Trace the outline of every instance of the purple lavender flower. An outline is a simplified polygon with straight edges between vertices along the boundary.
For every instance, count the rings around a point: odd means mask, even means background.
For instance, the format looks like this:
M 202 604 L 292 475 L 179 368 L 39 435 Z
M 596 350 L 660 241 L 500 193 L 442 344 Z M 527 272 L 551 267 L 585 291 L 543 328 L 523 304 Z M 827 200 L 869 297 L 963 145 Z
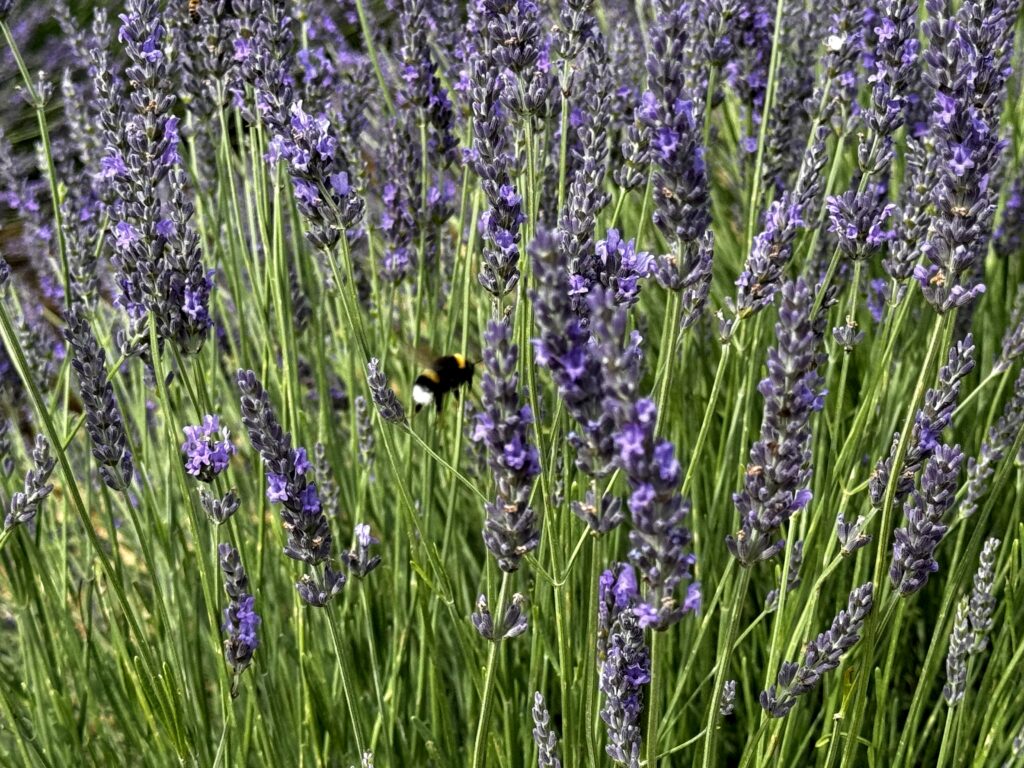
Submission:
M 123 420 L 108 379 L 105 353 L 96 340 L 85 316 L 79 307 L 72 306 L 66 318 L 67 325 L 63 333 L 73 352 L 72 364 L 78 376 L 80 391 L 86 416 L 86 425 L 92 444 L 92 453 L 99 465 L 99 472 L 108 486 L 115 490 L 125 490 L 130 485 L 133 473 L 132 455 L 128 449 Z
M 646 252 L 637 252 L 634 240 L 624 241 L 618 230 L 613 228 L 608 231 L 605 239 L 597 243 L 596 252 L 602 267 L 599 278 L 604 286 L 614 292 L 616 303 L 628 307 L 634 306 L 639 299 L 640 280 L 650 276 L 654 269 L 654 258 Z
M 997 551 L 1001 543 L 999 539 L 993 537 L 986 540 L 979 557 L 979 566 L 973 578 L 973 584 L 968 607 L 968 614 L 973 635 L 971 649 L 971 654 L 983 652 L 988 647 L 988 636 L 993 626 L 993 617 L 996 605 L 996 601 L 993 594 Z
M 221 428 L 218 416 L 209 414 L 204 417 L 201 425 L 183 427 L 186 440 L 181 447 L 184 458 L 186 472 L 206 482 L 211 482 L 213 478 L 225 470 L 236 450 L 226 427 Z
M 907 526 L 896 529 L 890 573 L 891 583 L 903 598 L 921 589 L 927 582 L 930 574 L 939 570 L 934 554 L 948 527 L 944 522 L 944 517 L 954 503 L 963 456 L 959 448 L 942 445 L 937 448 L 925 467 L 921 480 L 920 491 L 912 493 L 904 507 Z
M 939 370 L 939 386 L 926 391 L 924 405 L 917 413 L 903 464 L 897 474 L 894 498 L 894 502 L 902 502 L 913 489 L 914 479 L 924 462 L 938 446 L 941 433 L 950 426 L 959 396 L 962 379 L 974 369 L 974 351 L 973 338 L 969 333 L 966 338 L 954 344 L 948 352 L 947 364 Z M 885 493 L 893 471 L 893 461 L 897 451 L 900 437 L 897 432 L 893 438 L 890 455 L 876 464 L 876 470 L 870 481 L 869 493 L 873 506 L 880 509 L 885 497 Z
M 755 238 L 753 248 L 747 260 L 744 270 L 735 282 L 738 287 L 736 311 L 739 318 L 754 314 L 770 304 L 781 280 L 783 272 L 791 259 L 793 242 L 797 233 L 797 228 L 803 226 L 800 209 L 792 203 L 789 196 L 784 195 L 782 199 L 773 201 L 766 212 L 764 228 Z
M 847 522 L 843 513 L 838 513 L 836 524 L 836 534 L 842 548 L 842 556 L 847 557 L 870 542 L 873 536 L 863 533 L 867 521 L 861 515 L 852 523 Z
M 810 415 L 823 407 L 824 394 L 818 368 L 822 362 L 820 321 L 812 321 L 810 314 L 813 298 L 809 288 L 802 278 L 783 286 L 783 301 L 775 331 L 779 343 L 768 351 L 768 376 L 757 386 L 765 401 L 760 439 L 752 446 L 742 491 L 732 497 L 741 517 L 741 528 L 735 535 L 725 538 L 729 551 L 746 567 L 770 558 L 783 549 L 785 542 L 773 538 L 791 516 L 808 505 L 812 496 L 809 486 L 811 476 Z
M 321 607 L 342 590 L 344 575 L 332 568 L 330 562 L 333 540 L 329 524 L 322 509 L 316 485 L 307 478 L 312 468 L 304 448 L 293 448 L 290 435 L 283 431 L 271 404 L 269 396 L 252 371 L 239 370 L 237 382 L 242 393 L 241 402 L 242 421 L 248 430 L 251 442 L 263 458 L 267 475 L 267 497 L 274 502 L 280 502 L 282 523 L 288 538 L 283 552 L 290 558 L 305 562 L 314 572 L 305 574 L 296 586 L 301 597 L 310 605 Z
M 685 598 L 680 602 L 675 593 L 677 587 L 690 579 L 695 556 L 686 551 L 692 536 L 683 523 L 690 505 L 679 493 L 682 475 L 672 443 L 655 437 L 656 405 L 648 399 L 641 399 L 627 412 L 626 419 L 614 437 L 618 451 L 617 464 L 624 472 L 632 490 L 628 504 L 634 527 L 629 534 L 631 546 L 629 558 L 640 572 L 647 586 L 645 597 L 633 608 L 641 626 L 663 631 L 675 623 L 686 613 L 697 610 L 700 604 L 699 583 L 688 584 Z
M 237 697 L 239 676 L 251 665 L 254 653 L 259 646 L 257 631 L 261 623 L 261 617 L 255 612 L 255 599 L 248 591 L 249 587 L 247 575 L 241 563 L 238 551 L 229 544 L 223 543 L 219 545 L 220 566 L 224 576 L 224 585 L 230 601 L 224 611 L 225 623 L 223 628 L 227 635 L 224 641 L 225 658 L 232 672 L 233 678 L 231 692 L 232 698 Z
M 780 718 L 786 716 L 796 703 L 797 698 L 813 690 L 827 672 L 838 667 L 842 656 L 859 641 L 864 622 L 873 607 L 873 584 L 868 582 L 850 593 L 847 607 L 836 616 L 829 630 L 821 634 L 813 641 L 807 645 L 802 665 L 787 661 L 781 665 L 776 684 L 760 694 L 760 704 L 770 717 Z
M 4 530 L 8 531 L 18 525 L 28 524 L 36 518 L 44 499 L 53 491 L 53 485 L 48 482 L 56 463 L 50 454 L 48 441 L 41 435 L 37 435 L 32 452 L 32 469 L 27 472 L 23 486 L 23 491 L 15 492 L 11 498 L 8 512 L 4 520 Z
M 478 414 L 473 439 L 486 445 L 489 465 L 496 483 L 496 499 L 486 505 L 484 542 L 505 572 L 518 570 L 521 558 L 537 547 L 540 533 L 537 518 L 528 504 L 534 478 L 541 472 L 536 448 L 530 444 L 528 434 L 533 415 L 528 405 L 521 404 L 519 379 L 517 373 L 518 347 L 511 343 L 511 328 L 504 322 L 490 321 L 485 336 L 484 361 L 486 368 L 482 383 L 483 411 Z
M 664 5 L 657 17 L 647 61 L 650 91 L 644 94 L 638 114 L 651 130 L 652 158 L 657 168 L 653 180 L 656 209 L 653 220 L 670 238 L 677 238 L 683 250 L 702 237 L 710 222 L 710 196 L 701 140 L 702 122 L 700 116 L 701 106 L 686 86 L 686 57 L 684 52 L 688 43 L 688 7 L 680 2 Z
M 830 230 L 836 234 L 841 252 L 851 259 L 866 260 L 876 253 L 883 245 L 895 237 L 895 231 L 884 229 L 884 223 L 895 210 L 896 206 L 892 204 L 882 206 L 880 196 L 871 191 L 860 194 L 851 190 L 842 195 L 829 197 L 826 203 L 830 220 Z
M 618 764 L 638 765 L 641 740 L 641 718 L 643 710 L 643 689 L 651 680 L 650 659 L 639 621 L 631 611 L 626 610 L 617 614 L 612 622 L 605 654 L 599 660 L 599 688 L 605 698 L 600 714 L 607 729 L 608 741 L 604 750 Z

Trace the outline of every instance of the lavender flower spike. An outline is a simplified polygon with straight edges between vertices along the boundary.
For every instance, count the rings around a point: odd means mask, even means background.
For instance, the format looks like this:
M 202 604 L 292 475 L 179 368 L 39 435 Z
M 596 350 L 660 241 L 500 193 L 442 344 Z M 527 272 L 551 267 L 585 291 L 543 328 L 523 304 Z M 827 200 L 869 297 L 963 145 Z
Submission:
M 113 389 L 108 380 L 105 352 L 97 342 L 81 309 L 74 306 L 69 310 L 64 336 L 73 349 L 73 366 L 78 376 L 81 395 L 86 415 L 86 425 L 92 444 L 92 452 L 99 465 L 99 472 L 108 486 L 115 490 L 126 490 L 130 484 L 133 473 L 132 456 L 128 449 L 122 417 L 114 397 Z
M 520 404 L 520 386 L 517 372 L 518 347 L 511 343 L 511 330 L 506 322 L 490 321 L 485 336 L 484 360 L 486 368 L 482 384 L 483 411 L 478 415 L 473 439 L 486 445 L 489 465 L 495 478 L 497 498 L 487 505 L 483 540 L 505 572 L 518 570 L 521 559 L 538 546 L 540 533 L 536 515 L 528 504 L 533 481 L 540 471 L 537 449 L 530 444 L 528 432 L 533 416 L 529 406 Z
M 534 723 L 533 738 L 538 750 L 538 768 L 561 768 L 562 763 L 558 755 L 558 735 L 551 729 L 550 716 L 546 703 L 542 694 L 538 690 L 534 697 L 534 705 L 532 709 L 532 714 Z
M 521 593 L 515 593 L 510 604 L 505 608 L 499 624 L 496 626 L 485 595 L 481 594 L 478 598 L 476 606 L 476 611 L 471 614 L 471 620 L 475 628 L 482 637 L 492 642 L 498 642 L 518 636 L 525 632 L 528 627 L 527 618 L 524 611 L 525 599 Z
M 958 447 L 943 446 L 939 447 L 926 466 L 921 481 L 920 492 L 913 493 L 905 505 L 906 526 L 895 530 L 890 577 L 893 586 L 904 598 L 921 589 L 927 582 L 930 574 L 939 570 L 934 554 L 948 527 L 943 521 L 946 513 L 954 504 L 963 455 Z
M 51 493 L 53 486 L 48 480 L 56 463 L 49 451 L 49 445 L 43 435 L 37 435 L 32 453 L 33 468 L 26 474 L 23 491 L 14 493 L 10 501 L 10 509 L 4 520 L 4 531 L 10 530 L 18 525 L 31 522 L 36 516 L 44 499 Z
M 341 558 L 352 574 L 359 578 L 364 578 L 380 564 L 381 560 L 380 555 L 370 555 L 370 546 L 380 543 L 378 539 L 371 534 L 369 526 L 363 522 L 355 525 L 354 533 L 356 542 L 356 549 L 342 553 Z
M 183 428 L 186 439 L 181 448 L 187 473 L 206 482 L 211 482 L 213 478 L 225 470 L 236 451 L 226 427 L 221 427 L 217 416 L 207 414 L 203 419 L 202 424 Z
M 799 227 L 803 226 L 800 209 L 787 194 L 779 200 L 773 201 L 765 214 L 764 229 L 754 238 L 754 244 L 743 271 L 737 279 L 738 293 L 736 303 L 736 313 L 741 318 L 756 313 L 771 303 L 785 268 L 791 259 L 793 243 Z
M 978 503 L 988 489 L 988 482 L 995 470 L 995 465 L 1002 460 L 1012 445 L 1018 432 L 1024 424 L 1024 368 L 1015 381 L 1013 394 L 1004 407 L 1003 412 L 994 425 L 990 427 L 977 459 L 972 458 L 968 463 L 968 475 L 967 494 L 960 506 L 960 514 L 965 517 L 971 516 L 977 511 Z
M 781 666 L 776 684 L 760 694 L 760 704 L 770 717 L 781 718 L 788 714 L 796 702 L 797 698 L 813 690 L 820 682 L 825 673 L 838 667 L 842 656 L 859 641 L 864 622 L 873 607 L 873 584 L 869 582 L 850 592 L 847 608 L 836 616 L 829 630 L 821 634 L 807 646 L 802 664 L 786 661 Z
M 628 557 L 640 572 L 648 588 L 644 601 L 638 603 L 634 609 L 641 628 L 649 627 L 662 631 L 680 620 L 685 613 L 697 610 L 700 605 L 699 583 L 689 583 L 681 603 L 675 593 L 677 586 L 690 580 L 695 556 L 687 551 L 692 536 L 683 523 L 690 504 L 679 494 L 682 474 L 672 443 L 655 437 L 656 407 L 652 400 L 642 399 L 627 412 L 626 420 L 614 439 L 619 452 L 617 464 L 626 474 L 632 491 L 628 503 L 634 526 L 629 535 L 631 547 Z
M 958 604 L 953 627 L 950 634 L 949 645 L 946 661 L 946 672 L 947 682 L 943 689 L 943 694 L 948 706 L 953 707 L 962 701 L 966 690 L 967 668 L 967 658 L 971 649 L 971 641 L 968 613 L 969 607 L 969 598 L 965 595 Z
M 232 671 L 233 677 L 231 692 L 232 698 L 238 697 L 237 689 L 239 677 L 251 663 L 255 651 L 259 645 L 257 631 L 262 619 L 254 610 L 254 598 L 249 592 L 248 579 L 237 550 L 229 544 L 223 542 L 219 547 L 219 559 L 224 578 L 225 591 L 231 600 L 224 612 L 225 618 L 224 630 L 228 633 L 224 641 L 225 658 Z
M 761 381 L 758 388 L 765 400 L 760 439 L 752 446 L 742 492 L 734 493 L 733 500 L 741 516 L 741 527 L 735 535 L 725 538 L 729 550 L 745 568 L 774 556 L 783 549 L 785 542 L 774 537 L 793 514 L 807 506 L 812 496 L 809 486 L 811 476 L 810 415 L 823 407 L 822 380 L 817 370 L 824 357 L 820 350 L 822 323 L 812 321 L 810 315 L 813 300 L 811 291 L 802 278 L 783 288 L 783 301 L 775 329 L 778 345 L 768 350 L 768 377 Z
M 367 379 L 372 399 L 382 419 L 390 423 L 404 423 L 406 419 L 405 409 L 393 391 L 389 386 L 386 377 L 380 368 L 380 364 L 378 358 L 372 358 L 369 362 L 367 368 Z
M 606 699 L 600 713 L 608 731 L 608 743 L 605 748 L 607 754 L 618 764 L 638 767 L 641 742 L 641 719 L 643 708 L 643 689 L 651 680 L 649 652 L 644 642 L 643 631 L 636 616 L 630 611 L 623 611 L 618 615 L 611 629 L 606 655 L 599 664 L 599 686 Z
M 973 637 L 970 651 L 972 654 L 984 651 L 988 644 L 988 634 L 992 628 L 996 601 L 993 595 L 995 570 L 996 553 L 1001 543 L 998 538 L 989 538 L 985 543 L 979 558 L 979 566 L 974 576 L 968 611 Z

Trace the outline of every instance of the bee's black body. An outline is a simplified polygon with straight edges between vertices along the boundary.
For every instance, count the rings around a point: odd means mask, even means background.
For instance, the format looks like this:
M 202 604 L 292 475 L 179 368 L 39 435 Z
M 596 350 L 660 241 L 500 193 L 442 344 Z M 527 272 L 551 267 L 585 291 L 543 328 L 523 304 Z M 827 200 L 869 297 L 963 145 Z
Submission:
M 434 403 L 437 413 L 441 412 L 445 395 L 450 392 L 457 394 L 457 389 L 472 382 L 474 365 L 461 354 L 454 354 L 437 358 L 430 367 L 424 369 L 416 379 L 413 388 L 413 400 L 416 413 L 425 405 Z

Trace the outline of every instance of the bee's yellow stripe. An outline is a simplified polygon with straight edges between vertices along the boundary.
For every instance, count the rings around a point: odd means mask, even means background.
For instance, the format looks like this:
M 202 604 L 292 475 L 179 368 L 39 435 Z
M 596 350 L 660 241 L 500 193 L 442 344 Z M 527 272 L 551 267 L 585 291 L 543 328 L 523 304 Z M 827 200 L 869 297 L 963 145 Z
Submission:
M 421 371 L 421 376 L 435 383 L 435 384 L 440 382 L 440 377 L 438 373 L 432 369 L 428 368 Z
M 451 356 L 454 358 L 460 369 L 466 367 L 466 362 L 465 358 L 462 354 L 456 353 Z

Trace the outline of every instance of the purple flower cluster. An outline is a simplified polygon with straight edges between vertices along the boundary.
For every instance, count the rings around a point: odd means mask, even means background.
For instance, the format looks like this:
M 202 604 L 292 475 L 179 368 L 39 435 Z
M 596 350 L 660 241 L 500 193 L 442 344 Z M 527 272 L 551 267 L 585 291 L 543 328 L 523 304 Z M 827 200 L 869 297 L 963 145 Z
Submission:
M 181 447 L 187 473 L 206 482 L 211 482 L 215 477 L 226 469 L 236 450 L 226 427 L 221 427 L 218 416 L 207 414 L 200 425 L 188 426 L 183 428 L 185 439 Z
M 851 190 L 841 195 L 829 197 L 826 204 L 830 220 L 830 230 L 836 234 L 841 252 L 851 259 L 864 260 L 871 258 L 880 248 L 895 237 L 895 231 L 884 229 L 884 223 L 894 212 L 897 207 L 893 204 L 882 205 L 880 196 L 870 189 L 866 192 L 861 194 Z
M 896 529 L 890 573 L 891 583 L 901 596 L 906 597 L 921 589 L 927 582 L 930 575 L 939 569 L 934 554 L 948 527 L 944 522 L 945 515 L 954 505 L 963 455 L 958 447 L 943 446 L 937 448 L 924 468 L 920 484 L 920 492 L 912 492 L 904 507 L 906 526 Z
M 644 94 L 638 113 L 640 120 L 648 126 L 651 132 L 652 159 L 657 169 L 653 177 L 653 193 L 656 206 L 654 221 L 671 239 L 678 239 L 683 250 L 700 240 L 710 223 L 710 196 L 701 135 L 702 123 L 699 104 L 687 90 L 686 78 L 689 7 L 684 3 L 666 3 L 658 15 L 647 60 L 650 91 Z
M 351 573 L 361 579 L 370 574 L 381 562 L 381 556 L 370 554 L 370 549 L 374 544 L 379 544 L 379 540 L 371 534 L 369 524 L 359 523 L 354 526 L 354 534 L 356 545 L 354 550 L 342 552 L 341 558 Z
M 770 304 L 777 290 L 785 269 L 792 256 L 792 248 L 798 229 L 804 225 L 799 207 L 793 203 L 787 194 L 779 200 L 773 201 L 765 213 L 764 229 L 755 237 L 753 247 L 742 272 L 735 282 L 738 288 L 736 304 L 736 315 L 741 318 L 754 314 Z
M 221 543 L 218 548 L 220 565 L 224 578 L 224 586 L 230 602 L 224 611 L 225 622 L 223 628 L 227 635 L 224 641 L 225 658 L 232 672 L 233 680 L 231 691 L 232 697 L 236 697 L 239 677 L 251 663 L 255 652 L 259 646 L 258 629 L 261 623 L 261 617 L 255 612 L 255 599 L 249 592 L 248 578 L 237 550 L 229 544 Z
M 331 567 L 333 537 L 326 517 L 322 510 L 316 485 L 307 478 L 312 469 L 304 448 L 293 448 L 290 435 L 283 431 L 271 404 L 269 396 L 252 371 L 239 370 L 237 382 L 242 393 L 241 402 L 242 420 L 248 431 L 252 443 L 262 457 L 266 467 L 268 500 L 281 503 L 281 518 L 287 537 L 284 553 L 291 558 L 306 563 L 313 571 L 304 575 L 296 586 L 302 599 L 308 604 L 318 607 L 325 606 L 344 587 L 345 575 Z
M 644 688 L 651 680 L 650 656 L 640 622 L 633 610 L 637 596 L 637 582 L 631 566 L 620 565 L 611 570 L 604 571 L 599 579 L 597 660 L 599 676 L 599 688 L 605 699 L 600 714 L 608 735 L 606 753 L 616 762 L 632 766 L 638 764 L 642 736 L 641 727 Z
M 495 481 L 497 498 L 487 504 L 483 538 L 487 547 L 496 558 L 502 570 L 509 572 L 517 570 L 523 557 L 538 546 L 540 533 L 537 517 L 528 503 L 534 478 L 541 472 L 537 449 L 530 444 L 528 432 L 534 418 L 530 406 L 521 404 L 519 378 L 517 373 L 518 347 L 511 343 L 511 329 L 505 321 L 490 321 L 485 335 L 484 360 L 486 368 L 482 383 L 483 410 L 477 415 L 473 439 L 486 445 L 488 463 Z
M 913 491 L 915 477 L 923 464 L 939 446 L 939 440 L 943 431 L 950 426 L 959 396 L 962 379 L 974 369 L 974 350 L 973 337 L 969 334 L 965 339 L 954 344 L 948 352 L 947 364 L 940 369 L 938 386 L 927 390 L 923 407 L 917 412 L 909 443 L 902 466 L 897 474 L 894 498 L 895 503 L 901 502 Z M 893 463 L 900 439 L 898 432 L 893 438 L 890 455 L 876 464 L 876 470 L 870 481 L 869 493 L 873 506 L 880 508 L 884 500 L 886 489 L 893 471 Z
M 791 516 L 808 505 L 812 496 L 809 486 L 811 475 L 811 415 L 823 407 L 824 394 L 818 369 L 822 362 L 820 320 L 812 320 L 810 315 L 813 299 L 810 289 L 802 278 L 783 287 L 783 299 L 775 329 L 778 344 L 768 351 L 768 376 L 760 382 L 758 389 L 765 401 L 760 439 L 752 446 L 742 491 L 732 497 L 741 517 L 741 530 L 725 539 L 729 550 L 745 568 L 774 556 L 784 548 L 785 542 L 774 537 Z
M 1013 393 L 996 423 L 991 427 L 976 459 L 972 457 L 968 462 L 967 473 L 968 478 L 966 495 L 961 503 L 960 512 L 965 517 L 973 515 L 977 510 L 979 502 L 988 489 L 988 482 L 995 470 L 995 465 L 1003 459 L 1012 446 L 1017 435 L 1024 424 L 1024 370 L 1022 370 L 1015 381 Z
M 641 399 L 626 413 L 625 420 L 614 437 L 618 454 L 616 462 L 628 479 L 631 489 L 628 504 L 634 525 L 629 535 L 631 547 L 628 558 L 640 572 L 647 587 L 645 595 L 633 608 L 641 628 L 664 630 L 679 620 L 685 613 L 698 610 L 701 600 L 699 583 L 688 583 L 685 599 L 680 602 L 675 593 L 678 586 L 691 578 L 691 569 L 697 558 L 686 550 L 691 542 L 690 531 L 683 525 L 690 505 L 679 493 L 682 477 L 681 469 L 672 443 L 655 437 L 656 407 L 652 400 Z
M 92 453 L 99 466 L 99 472 L 107 485 L 114 490 L 125 490 L 130 485 L 133 473 L 132 455 L 129 450 L 122 416 L 114 396 L 113 387 L 109 382 L 105 351 L 100 346 L 92 332 L 87 319 L 80 308 L 73 306 L 66 317 L 67 325 L 64 331 L 65 338 L 72 348 L 72 364 L 78 376 L 80 392 L 86 416 L 86 425 L 92 444 Z

